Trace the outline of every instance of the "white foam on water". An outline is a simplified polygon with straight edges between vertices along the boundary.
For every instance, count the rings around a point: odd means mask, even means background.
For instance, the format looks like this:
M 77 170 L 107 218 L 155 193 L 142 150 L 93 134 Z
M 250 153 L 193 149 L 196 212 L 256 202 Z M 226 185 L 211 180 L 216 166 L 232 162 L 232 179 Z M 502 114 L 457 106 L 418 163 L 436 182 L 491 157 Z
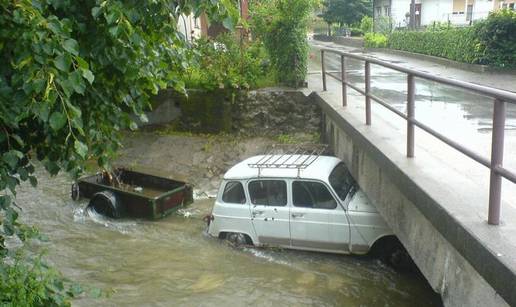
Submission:
M 262 250 L 252 247 L 244 247 L 243 250 L 252 254 L 256 257 L 263 259 L 269 262 L 285 265 L 292 266 L 292 264 L 288 262 L 277 258 L 268 251 Z
M 92 221 L 97 224 L 103 225 L 105 227 L 119 232 L 123 234 L 128 234 L 134 231 L 137 223 L 124 220 L 115 220 L 102 215 L 98 213 L 95 210 L 88 208 L 82 210 L 86 213 L 85 215 Z M 74 217 L 75 219 L 75 214 Z

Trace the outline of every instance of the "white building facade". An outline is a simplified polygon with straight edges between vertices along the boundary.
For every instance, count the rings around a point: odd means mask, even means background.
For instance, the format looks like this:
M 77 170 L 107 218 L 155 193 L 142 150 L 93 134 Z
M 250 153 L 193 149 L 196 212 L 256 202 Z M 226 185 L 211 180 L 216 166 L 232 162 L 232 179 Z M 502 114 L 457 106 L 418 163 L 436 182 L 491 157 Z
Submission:
M 470 25 L 473 21 L 486 18 L 490 12 L 502 8 L 515 9 L 515 0 L 416 0 L 415 11 L 416 15 L 415 22 L 417 27 L 430 25 L 435 22 L 446 23 L 450 23 L 453 25 Z M 409 21 L 411 0 L 373 0 L 373 14 L 375 21 L 384 20 L 389 19 L 393 28 L 408 27 Z

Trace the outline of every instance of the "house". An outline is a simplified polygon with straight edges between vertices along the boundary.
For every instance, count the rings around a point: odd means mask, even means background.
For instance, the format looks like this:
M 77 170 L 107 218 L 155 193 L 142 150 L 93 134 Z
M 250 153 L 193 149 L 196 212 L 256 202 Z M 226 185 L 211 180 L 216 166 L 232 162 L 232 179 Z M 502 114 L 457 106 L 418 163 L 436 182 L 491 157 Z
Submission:
M 432 24 L 433 22 L 450 23 L 454 25 L 468 25 L 473 21 L 486 18 L 491 11 L 502 8 L 514 9 L 516 0 L 415 0 L 415 23 L 416 27 L 427 26 Z M 407 27 L 409 25 L 411 0 L 373 0 L 373 17 L 376 22 L 388 22 L 391 28 Z
M 210 23 L 209 19 L 205 13 L 201 13 L 200 16 L 196 17 L 192 14 L 188 15 L 181 15 L 178 20 L 177 29 L 182 33 L 186 40 L 192 41 L 201 37 L 215 37 L 222 33 L 227 32 L 227 30 L 221 23 L 217 22 Z M 238 0 L 240 17 L 246 21 L 249 17 L 249 7 L 248 0 Z M 243 35 L 247 35 L 247 31 L 243 28 L 239 28 Z

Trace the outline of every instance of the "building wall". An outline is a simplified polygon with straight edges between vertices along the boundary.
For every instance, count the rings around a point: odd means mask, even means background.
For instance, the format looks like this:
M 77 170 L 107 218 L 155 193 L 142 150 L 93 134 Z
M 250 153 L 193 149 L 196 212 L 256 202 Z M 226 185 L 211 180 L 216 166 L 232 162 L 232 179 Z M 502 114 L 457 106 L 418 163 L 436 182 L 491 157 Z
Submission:
M 430 25 L 434 22 L 447 22 L 449 13 L 452 11 L 452 1 L 446 0 L 424 0 L 421 8 L 422 20 L 421 25 Z
M 201 34 L 200 23 L 200 18 L 195 18 L 193 14 L 187 15 L 184 15 L 184 14 L 179 17 L 177 26 L 179 31 L 183 34 L 186 40 L 191 41 L 194 39 L 199 38 Z
M 421 26 L 426 26 L 430 25 L 434 22 L 438 22 L 445 23 L 449 22 L 454 25 L 467 25 L 476 20 L 480 20 L 486 18 L 490 12 L 503 6 L 510 7 L 516 0 L 416 0 L 416 4 L 421 4 Z M 410 13 L 410 0 L 374 0 L 374 18 L 381 16 L 386 16 L 385 10 L 385 6 L 390 7 L 390 15 L 392 22 L 394 28 L 401 27 L 407 27 L 409 18 L 405 16 Z M 468 5 L 472 5 L 471 13 L 468 17 Z

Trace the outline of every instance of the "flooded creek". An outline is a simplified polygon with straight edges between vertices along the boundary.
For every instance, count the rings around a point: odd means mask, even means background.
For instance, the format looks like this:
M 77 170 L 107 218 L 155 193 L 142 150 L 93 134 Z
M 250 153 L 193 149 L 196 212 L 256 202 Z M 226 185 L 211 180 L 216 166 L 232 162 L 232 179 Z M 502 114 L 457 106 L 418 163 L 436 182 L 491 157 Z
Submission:
M 439 306 L 440 302 L 423 278 L 414 274 L 401 274 L 377 260 L 369 258 L 274 249 L 235 248 L 222 241 L 207 235 L 202 217 L 211 211 L 213 200 L 208 198 L 198 199 L 191 205 L 161 220 L 156 221 L 136 220 L 109 220 L 86 210 L 87 200 L 75 202 L 70 199 L 70 180 L 65 174 L 50 178 L 41 167 L 36 170 L 39 182 L 37 190 L 25 184 L 19 190 L 17 200 L 23 211 L 22 217 L 24 222 L 36 226 L 49 238 L 49 242 L 37 244 L 47 251 L 46 259 L 62 272 L 67 278 L 85 285 L 99 288 L 109 293 L 107 297 L 95 299 L 86 295 L 74 301 L 73 305 L 82 306 L 100 305 L 105 306 L 245 306 L 249 305 L 268 306 L 286 305 L 291 306 L 313 305 L 326 306 Z

